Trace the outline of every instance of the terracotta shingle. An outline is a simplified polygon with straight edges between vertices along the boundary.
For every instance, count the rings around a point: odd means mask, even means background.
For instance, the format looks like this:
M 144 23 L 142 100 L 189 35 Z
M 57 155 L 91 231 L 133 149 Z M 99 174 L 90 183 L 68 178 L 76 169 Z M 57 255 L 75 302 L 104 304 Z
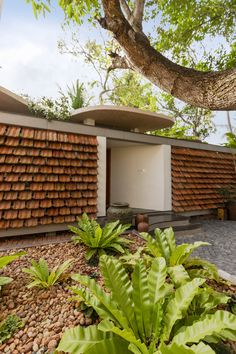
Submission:
M 0 210 L 4 210 L 11 209 L 11 201 L 0 201 Z
M 39 192 L 34 192 L 33 195 L 33 199 L 37 199 L 41 200 L 46 198 L 46 192 L 45 191 L 41 191 Z
M 29 139 L 23 139 L 25 138 L 21 139 L 20 144 L 22 146 L 28 147 L 32 147 L 34 145 L 34 141 Z M 19 145 L 18 143 L 15 145 Z
M 7 182 L 18 182 L 18 180 L 20 177 L 19 175 L 15 174 L 7 174 L 4 179 L 6 183 Z
M 53 222 L 57 224 L 60 223 L 64 223 L 65 221 L 65 217 L 63 216 L 56 216 L 54 217 L 53 218 Z
M 44 199 L 46 200 L 41 200 L 40 203 L 40 207 L 43 208 L 51 208 L 52 206 L 52 201 L 50 200 Z
M 78 207 L 74 207 L 69 210 L 71 210 L 71 214 L 74 215 L 80 215 L 82 213 L 82 209 Z
M 6 210 L 3 215 L 3 218 L 6 220 L 17 219 L 18 215 L 18 211 L 16 210 Z
M 35 218 L 43 217 L 45 214 L 45 213 L 44 209 L 35 209 L 31 211 L 32 217 Z
M 52 205 L 55 207 L 60 207 L 64 206 L 64 202 L 65 204 L 64 200 L 58 199 L 56 199 L 52 201 Z
M 12 204 L 12 209 L 18 210 L 23 209 L 25 209 L 26 204 L 25 201 L 15 200 Z
M 33 129 L 27 128 L 23 128 L 21 134 L 22 137 L 25 138 L 29 139 L 33 139 L 34 137 L 35 130 Z
M 39 207 L 39 200 L 29 200 L 28 202 L 27 200 L 26 207 L 28 209 L 32 209 L 30 210 L 34 209 L 38 209 Z
M 44 225 L 52 224 L 52 219 L 53 221 L 52 217 L 44 217 L 39 219 L 39 224 Z
M 0 191 L 10 191 L 11 189 L 11 183 L 0 183 Z
M 32 192 L 26 191 L 23 191 L 19 192 L 18 196 L 19 200 L 30 200 L 32 197 Z
M 38 220 L 34 218 L 30 218 L 30 219 L 25 220 L 24 226 L 27 227 L 33 227 L 38 225 Z
M 76 220 L 76 216 L 81 214 L 85 210 L 93 215 L 96 213 L 97 187 L 97 137 L 92 137 L 66 133 L 13 126 L 8 126 L 0 123 L 0 219 L 0 228 L 10 228 L 31 227 L 56 223 L 72 222 Z M 231 178 L 231 172 L 229 168 L 227 178 Z
M 19 210 L 18 214 L 18 218 L 21 219 L 25 219 L 23 220 L 31 218 L 31 210 L 25 209 L 23 210 Z
M 22 228 L 24 225 L 24 220 L 23 220 L 15 219 L 17 220 L 11 220 L 10 223 L 9 227 L 10 226 L 12 228 Z
M 0 126 L 0 135 L 5 135 L 6 129 L 7 131 L 7 126 L 2 124 Z
M 193 149 L 172 147 L 172 190 L 173 210 L 177 212 L 200 210 L 205 210 L 222 206 L 222 200 L 217 191 L 217 189 L 229 184 L 236 184 L 236 177 L 232 154 L 228 153 L 219 153 L 212 151 L 206 151 Z
M 19 137 L 21 134 L 21 127 L 8 126 L 8 127 L 5 133 L 7 135 L 5 136 L 14 137 Z

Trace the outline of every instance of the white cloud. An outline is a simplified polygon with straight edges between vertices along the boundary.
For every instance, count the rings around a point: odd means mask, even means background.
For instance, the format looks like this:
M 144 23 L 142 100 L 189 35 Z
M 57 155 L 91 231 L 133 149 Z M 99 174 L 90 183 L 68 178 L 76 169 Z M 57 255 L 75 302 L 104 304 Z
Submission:
M 0 85 L 18 93 L 26 93 L 32 96 L 37 97 L 45 95 L 48 96 L 56 96 L 58 89 L 58 85 L 64 87 L 77 79 L 85 81 L 93 75 L 89 69 L 85 70 L 84 65 L 86 65 L 74 60 L 69 55 L 61 55 L 57 48 L 57 41 L 62 33 L 59 22 L 50 23 L 46 22 L 44 26 L 36 21 L 28 24 L 19 18 L 18 22 L 7 26 L 6 25 L 1 29 L 0 46 L 1 49 L 0 62 L 1 67 L 0 72 Z

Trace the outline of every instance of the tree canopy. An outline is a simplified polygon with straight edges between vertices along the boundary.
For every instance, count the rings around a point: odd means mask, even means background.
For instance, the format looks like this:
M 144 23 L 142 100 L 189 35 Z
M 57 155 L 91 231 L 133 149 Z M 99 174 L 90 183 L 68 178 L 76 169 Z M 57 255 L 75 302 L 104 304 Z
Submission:
M 79 25 L 85 20 L 100 24 L 103 28 L 111 32 L 121 48 L 112 53 L 112 61 L 111 68 L 130 68 L 138 72 L 163 90 L 184 101 L 193 105 L 214 110 L 231 110 L 236 109 L 236 40 L 236 0 L 88 0 L 84 1 L 72 0 L 58 0 L 59 4 L 65 12 L 66 20 L 74 20 Z M 52 0 L 25 0 L 32 3 L 35 14 L 50 11 Z

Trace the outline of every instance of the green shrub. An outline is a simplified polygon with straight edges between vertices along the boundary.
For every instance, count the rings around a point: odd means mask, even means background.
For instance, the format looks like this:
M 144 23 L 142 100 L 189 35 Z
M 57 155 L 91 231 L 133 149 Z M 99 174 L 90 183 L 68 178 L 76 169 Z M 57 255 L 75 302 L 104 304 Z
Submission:
M 73 260 L 69 260 L 65 261 L 62 265 L 56 266 L 51 270 L 49 268 L 47 262 L 43 259 L 42 258 L 37 262 L 33 260 L 31 262 L 31 267 L 29 268 L 23 268 L 22 271 L 30 275 L 30 277 L 33 281 L 27 285 L 28 288 L 37 287 L 44 288 L 48 288 L 61 280 L 63 274 L 71 265 Z
M 168 266 L 171 267 L 178 265 L 183 265 L 187 271 L 191 278 L 198 277 L 208 278 L 212 279 L 219 280 L 218 272 L 215 265 L 205 260 L 198 258 L 190 258 L 190 256 L 194 250 L 201 246 L 210 245 L 209 243 L 200 241 L 190 244 L 186 243 L 176 246 L 176 240 L 175 242 L 174 232 L 172 228 L 168 228 L 163 231 L 157 228 L 156 228 L 154 232 L 154 237 L 146 233 L 141 233 L 141 235 L 146 242 L 146 253 L 153 257 L 164 257 Z
M 6 319 L 1 322 L 0 323 L 0 344 L 1 344 L 7 339 L 11 338 L 12 336 L 16 331 L 18 329 L 22 327 L 23 327 L 23 323 L 19 317 L 15 315 L 9 315 Z
M 15 260 L 21 256 L 27 254 L 24 252 L 20 252 L 12 255 L 6 256 L 4 256 L 0 257 L 0 270 L 6 266 L 10 263 Z M 13 279 L 9 277 L 4 277 L 0 276 L 0 291 L 2 287 L 2 286 L 7 284 L 11 282 Z
M 226 339 L 236 339 L 236 316 L 226 311 L 216 309 L 217 304 L 221 301 L 226 303 L 228 298 L 220 294 L 216 302 L 212 293 L 208 293 L 208 288 L 204 288 L 205 279 L 199 278 L 186 280 L 174 291 L 173 285 L 166 282 L 167 274 L 167 266 L 164 257 L 154 258 L 151 263 L 151 267 L 147 269 L 142 260 L 136 262 L 131 278 L 120 261 L 112 257 L 102 256 L 100 260 L 100 267 L 108 292 L 98 285 L 96 281 L 86 276 L 76 274 L 71 277 L 80 283 L 80 289 L 86 288 L 88 290 L 79 292 L 87 306 L 93 307 L 100 317 L 101 321 L 98 326 L 94 325 L 85 328 L 79 326 L 65 331 L 57 350 L 72 353 L 95 354 L 99 353 L 108 354 L 126 354 L 130 353 L 143 354 L 210 354 L 215 353 L 207 343 L 216 342 Z M 175 272 L 182 272 L 189 276 L 180 264 Z M 193 308 L 197 308 L 198 312 Z M 200 315 L 198 313 L 201 308 Z
M 119 236 L 131 226 L 129 225 L 121 225 L 118 221 L 106 224 L 103 229 L 94 219 L 89 219 L 88 215 L 85 212 L 82 217 L 83 218 L 78 219 L 78 224 L 79 228 L 73 226 L 69 226 L 69 229 L 77 235 L 71 238 L 76 243 L 82 243 L 88 247 L 88 250 L 85 257 L 88 261 L 94 256 L 98 255 L 99 257 L 105 253 L 105 251 L 113 251 L 119 253 L 125 253 L 124 249 L 130 241 Z

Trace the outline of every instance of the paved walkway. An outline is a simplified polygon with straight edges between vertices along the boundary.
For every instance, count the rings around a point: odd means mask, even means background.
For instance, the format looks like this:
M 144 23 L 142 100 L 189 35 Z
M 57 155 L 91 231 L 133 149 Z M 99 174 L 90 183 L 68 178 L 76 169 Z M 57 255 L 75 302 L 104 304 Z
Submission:
M 199 248 L 198 250 L 194 251 L 193 255 L 201 257 L 217 265 L 218 268 L 227 272 L 232 275 L 236 275 L 236 221 L 220 221 L 214 220 L 210 221 L 202 221 L 202 231 L 191 236 L 177 236 L 177 243 L 191 243 L 197 241 L 203 241 L 211 243 L 211 246 L 204 246 Z

